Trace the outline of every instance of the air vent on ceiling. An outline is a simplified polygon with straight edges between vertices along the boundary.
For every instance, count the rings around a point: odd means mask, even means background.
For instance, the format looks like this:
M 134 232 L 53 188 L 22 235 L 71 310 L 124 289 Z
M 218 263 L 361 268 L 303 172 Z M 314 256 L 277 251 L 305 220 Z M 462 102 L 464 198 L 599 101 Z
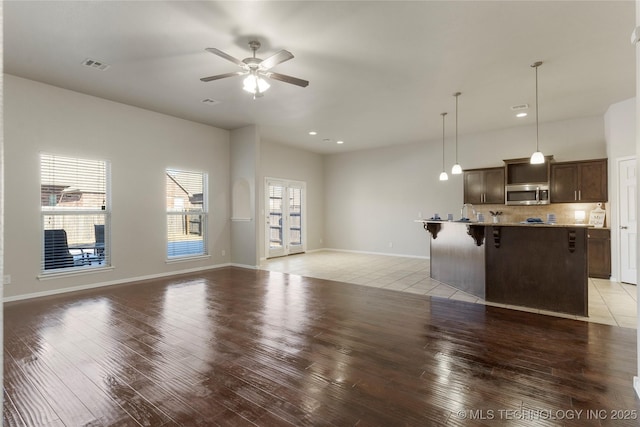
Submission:
M 103 62 L 88 58 L 81 62 L 84 66 L 102 71 L 108 70 L 107 69 L 111 66 Z
M 517 105 L 511 106 L 511 109 L 514 111 L 528 109 L 529 107 L 529 105 L 527 104 L 519 104 L 521 105 Z
M 204 100 L 203 98 L 201 102 L 207 105 L 216 105 L 222 102 L 220 101 L 209 98 L 205 98 Z

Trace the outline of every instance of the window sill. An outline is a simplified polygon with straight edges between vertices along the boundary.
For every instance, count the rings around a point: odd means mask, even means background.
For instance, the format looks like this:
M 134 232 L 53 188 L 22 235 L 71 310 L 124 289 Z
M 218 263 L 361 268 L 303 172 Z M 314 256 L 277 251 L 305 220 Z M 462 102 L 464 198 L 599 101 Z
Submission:
M 49 280 L 53 279 L 92 274 L 115 270 L 113 266 L 106 266 L 104 267 L 90 268 L 48 273 L 42 273 L 37 276 L 37 280 Z
M 167 264 L 171 264 L 185 262 L 203 260 L 212 258 L 211 257 L 211 255 L 201 255 L 197 256 L 190 256 L 174 258 L 170 258 L 165 260 L 166 265 Z

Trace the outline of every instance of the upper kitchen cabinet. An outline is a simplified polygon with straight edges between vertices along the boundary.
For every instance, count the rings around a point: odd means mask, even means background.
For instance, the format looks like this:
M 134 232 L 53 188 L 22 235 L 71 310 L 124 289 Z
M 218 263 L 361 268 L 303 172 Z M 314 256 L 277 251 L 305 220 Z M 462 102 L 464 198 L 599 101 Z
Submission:
M 551 203 L 576 202 L 605 202 L 608 200 L 607 181 L 607 159 L 599 159 L 584 161 L 555 163 L 551 164 Z
M 473 169 L 464 171 L 464 203 L 479 204 L 505 204 L 505 171 L 504 167 L 495 167 L 497 168 Z

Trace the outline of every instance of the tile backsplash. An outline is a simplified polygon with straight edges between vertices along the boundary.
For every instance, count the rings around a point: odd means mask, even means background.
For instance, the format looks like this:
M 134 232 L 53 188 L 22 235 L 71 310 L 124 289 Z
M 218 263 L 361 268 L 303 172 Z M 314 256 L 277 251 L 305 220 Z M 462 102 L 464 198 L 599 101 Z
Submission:
M 584 223 L 588 223 L 590 212 L 598 207 L 596 203 L 557 203 L 548 205 L 526 206 L 488 205 L 478 205 L 474 206 L 476 213 L 483 213 L 485 222 L 492 222 L 490 211 L 499 211 L 504 212 L 499 217 L 499 221 L 505 223 L 515 223 L 523 221 L 530 217 L 539 218 L 546 222 L 548 212 L 556 215 L 558 224 L 576 224 L 575 211 L 580 210 L 584 211 L 586 217 Z M 604 227 L 609 227 L 609 219 L 610 211 L 607 203 L 602 203 L 602 209 L 605 209 L 606 214 Z M 454 218 L 459 218 L 460 212 L 454 213 Z

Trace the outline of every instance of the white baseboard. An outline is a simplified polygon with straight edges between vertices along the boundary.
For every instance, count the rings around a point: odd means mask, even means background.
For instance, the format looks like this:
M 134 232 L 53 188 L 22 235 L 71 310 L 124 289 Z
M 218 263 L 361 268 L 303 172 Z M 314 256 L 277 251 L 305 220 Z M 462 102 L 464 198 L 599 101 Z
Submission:
M 306 250 L 305 253 L 314 253 L 324 251 L 328 250 L 327 249 L 321 248 L 318 249 Z
M 636 376 L 634 376 L 633 381 L 633 386 L 636 393 L 639 398 L 640 398 L 640 377 Z
M 241 268 L 256 270 L 258 269 L 258 266 L 256 266 L 234 263 L 229 263 L 228 266 L 236 267 Z
M 427 260 L 431 258 L 428 256 L 423 256 L 403 254 L 389 253 L 377 252 L 365 251 L 351 250 L 331 248 L 324 248 L 317 251 L 331 251 L 349 253 L 377 255 L 408 258 L 423 259 Z
M 233 265 L 233 264 L 227 263 L 210 266 L 200 267 L 194 268 L 148 275 L 115 280 L 111 281 L 95 283 L 51 290 L 13 296 L 3 298 L 3 303 L 30 299 L 60 294 L 77 291 L 86 290 L 103 287 L 123 284 L 178 275 L 221 268 Z M 234 265 L 245 268 L 253 268 L 249 266 Z

